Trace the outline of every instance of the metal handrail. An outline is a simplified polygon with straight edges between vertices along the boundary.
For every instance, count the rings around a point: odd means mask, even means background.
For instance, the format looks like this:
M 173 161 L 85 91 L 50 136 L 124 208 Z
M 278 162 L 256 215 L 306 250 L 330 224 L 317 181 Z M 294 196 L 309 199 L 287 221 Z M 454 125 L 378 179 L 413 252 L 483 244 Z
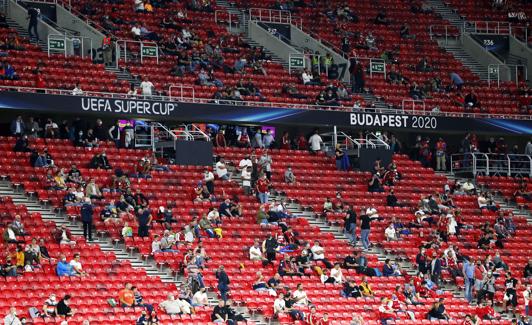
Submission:
M 511 73 L 513 69 L 515 69 L 515 82 L 510 75 L 510 80 L 516 83 L 514 84 L 519 84 L 519 68 L 521 68 L 524 73 L 524 80 L 528 80 L 528 70 L 527 65 L 519 64 L 514 65 L 512 64 L 488 64 L 488 86 L 491 87 L 492 79 L 492 74 L 496 74 L 496 80 L 498 89 L 500 87 L 501 77 L 501 67 L 507 69 L 507 73 Z
M 438 28 L 439 28 L 443 27 L 444 29 L 445 45 L 446 44 L 448 43 L 448 39 L 451 38 L 458 39 L 463 31 L 462 31 L 455 26 L 454 25 L 446 24 L 437 24 L 435 25 L 430 25 L 429 28 L 429 35 L 431 40 L 433 40 L 435 35 L 436 36 L 441 34 L 437 32 Z M 452 30 L 456 30 L 458 35 L 454 36 L 453 36 Z
M 464 21 L 463 28 L 464 32 L 471 32 L 479 34 L 511 34 L 511 29 L 512 24 L 508 22 L 502 21 Z
M 402 111 L 403 113 L 407 113 L 409 111 L 405 110 L 405 104 L 407 103 L 411 103 L 412 105 L 411 111 L 412 113 L 417 112 L 419 112 L 419 110 L 416 110 L 416 103 L 420 104 L 420 105 L 422 108 L 422 112 L 425 112 L 426 108 L 426 105 L 424 100 L 407 99 L 403 99 L 402 102 Z
M 181 102 L 216 105 L 221 106 L 233 106 L 236 104 L 249 107 L 296 109 L 309 109 L 329 111 L 334 110 L 342 110 L 349 113 L 353 109 L 349 106 L 335 106 L 271 102 L 249 101 L 221 100 L 214 102 L 212 98 L 192 98 L 184 97 Z M 437 116 L 456 117 L 479 118 L 491 118 L 521 120 L 532 120 L 532 115 L 508 115 L 504 114 L 476 113 L 450 112 L 440 112 Z M 0 86 L 0 90 L 9 91 L 17 91 L 27 93 L 36 93 L 38 92 L 51 95 L 60 95 L 73 96 L 71 90 L 61 89 L 44 88 L 9 86 Z M 132 99 L 138 99 L 138 95 L 129 95 L 125 93 L 95 92 L 97 91 L 84 91 L 84 96 L 105 98 Z M 399 114 L 403 113 L 402 110 L 386 108 L 371 108 L 371 110 L 377 113 Z M 146 99 L 166 101 L 170 102 L 175 101 L 168 96 L 156 95 L 143 97 Z M 414 112 L 404 112 L 404 113 L 417 116 L 431 115 L 431 112 L 412 111 Z
M 215 23 L 218 24 L 221 22 L 227 21 L 229 29 L 232 30 L 233 26 L 234 23 L 237 28 L 240 23 L 240 19 L 237 13 L 232 12 L 225 10 L 216 10 L 215 13 Z M 233 21 L 233 17 L 238 17 L 234 20 Z M 224 19 L 226 14 L 227 20 Z
M 210 136 L 201 130 L 197 125 L 193 124 L 187 124 L 189 125 L 185 125 L 186 129 L 187 132 L 192 136 L 193 140 L 201 140 L 210 141 Z
M 293 17 L 290 11 L 286 10 L 282 10 L 259 8 L 249 8 L 248 12 L 248 16 L 250 20 L 254 20 L 266 22 L 287 24 L 291 24 L 297 26 L 301 28 L 302 26 L 302 18 L 297 17 Z
M 474 175 L 482 173 L 488 176 L 491 175 L 505 175 L 509 176 L 516 175 L 527 175 L 532 177 L 532 156 L 523 154 L 504 154 L 477 152 L 471 152 L 463 154 L 451 154 L 451 172 L 470 172 Z M 461 166 L 460 167 L 456 166 L 457 160 Z
M 384 141 L 378 136 L 372 132 L 367 134 L 366 135 L 366 142 L 367 144 L 371 144 L 373 148 L 380 147 L 385 147 L 383 148 L 388 149 L 390 148 L 389 144 Z
M 180 91 L 180 96 L 178 97 L 176 95 L 175 98 L 180 98 L 182 100 L 189 97 L 184 96 L 184 90 L 187 89 L 191 89 L 192 91 L 192 97 L 194 100 L 195 96 L 195 90 L 193 86 L 180 84 L 173 84 L 169 86 L 168 95 L 170 100 L 172 100 L 174 98 L 172 95 L 172 89 L 179 89 Z

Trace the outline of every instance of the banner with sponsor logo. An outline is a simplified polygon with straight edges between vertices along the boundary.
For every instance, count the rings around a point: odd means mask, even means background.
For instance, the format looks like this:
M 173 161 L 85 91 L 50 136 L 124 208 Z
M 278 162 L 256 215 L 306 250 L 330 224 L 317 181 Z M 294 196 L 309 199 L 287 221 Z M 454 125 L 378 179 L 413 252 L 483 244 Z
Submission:
M 466 118 L 435 116 L 425 116 L 394 113 L 350 112 L 329 110 L 297 109 L 227 105 L 186 103 L 173 101 L 147 100 L 139 98 L 109 98 L 80 96 L 56 95 L 2 91 L 0 95 L 0 108 L 4 109 L 34 111 L 45 114 L 61 114 L 77 116 L 84 115 L 106 118 L 142 118 L 163 121 L 209 122 L 216 123 L 242 123 L 276 125 L 299 125 L 321 127 L 332 126 L 361 129 L 430 131 L 445 132 L 467 132 L 532 135 L 532 120 L 521 120 L 486 118 Z

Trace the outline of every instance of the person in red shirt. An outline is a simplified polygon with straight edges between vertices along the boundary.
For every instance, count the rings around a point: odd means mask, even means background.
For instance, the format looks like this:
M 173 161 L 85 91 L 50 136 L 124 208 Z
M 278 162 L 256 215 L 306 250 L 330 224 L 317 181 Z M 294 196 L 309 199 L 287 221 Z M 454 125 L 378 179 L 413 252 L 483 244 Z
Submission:
M 38 88 L 37 92 L 41 93 L 45 93 L 46 84 L 43 76 L 42 73 L 38 72 L 35 78 L 35 88 Z
M 289 150 L 290 148 L 290 141 L 289 134 L 286 130 L 283 134 L 281 142 L 281 149 L 284 149 Z
M 257 190 L 259 200 L 261 204 L 268 203 L 269 197 L 269 188 L 270 182 L 267 178 L 266 174 L 263 174 L 261 178 L 257 181 L 256 186 L 256 192 Z
M 495 311 L 493 307 L 493 303 L 491 300 L 487 300 L 486 304 L 483 306 L 478 306 L 475 311 L 475 312 L 479 319 L 484 320 L 493 320 L 500 319 L 500 317 Z
M 447 145 L 445 141 L 440 137 L 435 147 L 436 151 L 436 170 L 439 171 L 445 171 L 446 169 L 446 157 Z
M 306 150 L 308 149 L 307 144 L 308 144 L 306 139 L 304 135 L 300 135 L 300 137 L 298 139 L 298 149 L 301 150 Z
M 328 316 L 328 313 L 324 313 L 322 317 L 316 324 L 317 325 L 329 325 L 330 323 Z
M 226 140 L 224 135 L 223 130 L 220 129 L 218 133 L 216 134 L 215 141 L 215 146 L 218 147 L 223 147 L 223 148 L 227 147 L 227 145 Z

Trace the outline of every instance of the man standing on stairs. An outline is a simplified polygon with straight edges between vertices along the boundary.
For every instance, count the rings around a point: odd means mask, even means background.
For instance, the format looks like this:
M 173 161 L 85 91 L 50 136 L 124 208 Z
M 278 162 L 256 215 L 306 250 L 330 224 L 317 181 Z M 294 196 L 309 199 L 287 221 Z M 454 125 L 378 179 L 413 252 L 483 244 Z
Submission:
M 40 15 L 40 9 L 35 8 L 31 6 L 28 10 L 28 14 L 27 19 L 29 19 L 28 30 L 28 32 L 30 39 L 33 37 L 32 32 L 32 28 L 36 36 L 34 36 L 37 42 L 39 41 L 38 26 L 38 19 Z
M 86 197 L 84 203 L 81 208 L 81 217 L 83 225 L 83 232 L 85 240 L 92 241 L 92 232 L 93 210 L 93 206 L 89 197 Z
M 349 206 L 345 213 L 344 224 L 344 231 L 346 235 L 349 239 L 350 244 L 354 246 L 356 246 L 356 222 L 357 216 L 352 206 Z

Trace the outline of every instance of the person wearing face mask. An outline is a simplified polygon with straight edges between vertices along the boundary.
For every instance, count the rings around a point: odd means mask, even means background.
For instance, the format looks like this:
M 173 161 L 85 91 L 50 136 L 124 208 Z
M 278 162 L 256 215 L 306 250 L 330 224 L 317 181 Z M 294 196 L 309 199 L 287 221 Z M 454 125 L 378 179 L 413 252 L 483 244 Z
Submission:
M 46 301 L 44 302 L 43 307 L 43 316 L 46 317 L 56 317 L 57 315 L 57 305 L 58 303 L 56 299 L 56 295 L 52 293 Z
M 74 276 L 75 272 L 70 264 L 68 263 L 65 255 L 61 255 L 56 268 L 56 274 L 61 277 L 62 276 Z

